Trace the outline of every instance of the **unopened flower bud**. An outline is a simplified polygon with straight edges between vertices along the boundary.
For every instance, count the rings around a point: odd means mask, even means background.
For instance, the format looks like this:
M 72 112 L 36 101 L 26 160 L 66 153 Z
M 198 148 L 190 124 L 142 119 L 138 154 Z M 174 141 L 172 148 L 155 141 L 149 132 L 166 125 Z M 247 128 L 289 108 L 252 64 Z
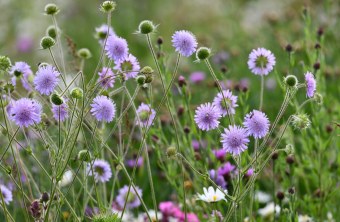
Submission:
M 145 75 L 149 75 L 153 74 L 154 70 L 149 66 L 144 66 L 146 67 L 143 67 L 140 71 L 141 74 Z
M 91 155 L 89 151 L 87 150 L 83 150 L 79 151 L 78 155 L 78 159 L 85 162 L 90 162 L 91 160 Z
M 291 52 L 293 51 L 293 48 L 291 44 L 287 44 L 285 48 L 286 51 L 290 53 Z
M 209 48 L 205 47 L 200 47 L 196 52 L 196 56 L 197 60 L 204 60 L 208 58 L 209 58 L 210 54 L 211 54 L 211 50 Z
M 289 87 L 296 87 L 298 83 L 298 80 L 296 76 L 292 75 L 289 75 L 285 77 L 284 80 L 285 84 Z
M 80 58 L 84 59 L 88 59 L 92 57 L 92 55 L 90 51 L 88 51 L 90 50 L 86 48 L 82 48 L 78 50 L 77 54 Z
M 59 94 L 53 93 L 50 97 L 51 104 L 52 102 L 54 105 L 58 105 L 58 106 L 64 103 L 64 102 L 63 98 L 58 95 Z
M 83 90 L 77 87 L 75 89 L 74 87 L 71 91 L 71 97 L 77 99 L 81 99 L 83 96 Z
M 0 56 L 0 70 L 4 71 L 8 71 L 9 70 L 11 66 L 11 62 L 9 58 L 10 57 L 4 56 Z
M 292 155 L 288 155 L 286 158 L 286 163 L 290 164 L 288 165 L 294 164 L 295 160 L 294 156 Z
M 167 148 L 166 153 L 168 157 L 168 158 L 172 158 L 176 156 L 177 152 L 177 151 L 176 147 L 172 146 L 171 146 Z
M 136 78 L 136 82 L 140 85 L 142 86 L 145 82 L 146 78 L 144 75 L 138 75 Z
M 54 39 L 56 39 L 57 35 L 57 28 L 56 30 L 55 26 L 49 26 L 46 31 L 46 35 Z
M 285 195 L 284 194 L 282 191 L 279 191 L 276 193 L 276 197 L 281 201 L 283 200 Z
M 50 3 L 49 5 L 48 3 L 45 7 L 44 11 L 46 15 L 54 15 L 58 13 L 60 11 L 56 4 Z
M 138 30 L 139 33 L 144 34 L 148 34 L 153 32 L 155 28 L 155 27 L 152 21 L 146 20 L 142 21 L 139 25 Z
M 294 150 L 295 152 L 294 147 L 292 144 L 287 144 L 285 148 L 285 152 L 289 155 L 292 154 L 294 154 Z
M 101 8 L 100 8 L 102 12 L 109 13 L 110 13 L 115 10 L 116 6 L 116 3 L 113 1 L 105 1 L 101 4 Z
M 40 200 L 41 202 L 46 203 L 48 200 L 49 202 L 49 194 L 47 192 L 43 192 L 43 193 Z
M 186 85 L 186 81 L 184 76 L 179 76 L 178 80 L 178 84 L 180 87 L 184 87 L 182 86 Z
M 314 96 L 314 100 L 320 107 L 323 103 L 323 96 L 319 93 L 315 93 Z
M 55 45 L 55 41 L 52 37 L 48 36 L 46 36 L 42 38 L 40 44 L 40 45 L 43 49 L 47 49 L 50 48 Z
M 300 130 L 309 128 L 311 123 L 308 117 L 308 115 L 304 114 L 297 114 L 292 116 L 293 120 L 292 119 L 292 124 L 295 128 L 296 129 L 300 129 Z

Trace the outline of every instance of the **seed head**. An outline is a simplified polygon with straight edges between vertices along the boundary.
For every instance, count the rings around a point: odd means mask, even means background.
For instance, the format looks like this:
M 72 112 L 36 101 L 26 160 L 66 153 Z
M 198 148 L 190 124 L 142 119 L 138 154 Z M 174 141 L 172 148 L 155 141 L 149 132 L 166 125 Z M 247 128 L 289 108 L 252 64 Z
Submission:
M 104 1 L 101 5 L 100 10 L 105 13 L 110 13 L 115 10 L 116 6 L 116 3 L 113 1 Z
M 209 57 L 211 53 L 211 49 L 210 49 L 206 47 L 200 47 L 196 52 L 196 56 L 197 60 L 204 60 L 208 58 L 209 58 Z
M 77 54 L 80 58 L 84 59 L 88 59 L 92 57 L 92 55 L 89 49 L 85 48 L 82 48 L 78 50 Z
M 57 5 L 52 3 L 50 3 L 46 5 L 44 11 L 46 15 L 55 15 L 60 11 Z
M 152 21 L 146 20 L 142 21 L 139 25 L 138 30 L 139 33 L 143 34 L 147 34 L 151 33 L 155 30 L 155 26 Z
M 46 36 L 42 38 L 40 44 L 40 45 L 43 49 L 47 49 L 53 47 L 55 45 L 55 41 L 52 37 L 48 36 Z
M 296 76 L 294 75 L 289 75 L 284 78 L 284 82 L 286 85 L 286 86 L 294 88 L 297 86 L 298 82 L 298 80 Z

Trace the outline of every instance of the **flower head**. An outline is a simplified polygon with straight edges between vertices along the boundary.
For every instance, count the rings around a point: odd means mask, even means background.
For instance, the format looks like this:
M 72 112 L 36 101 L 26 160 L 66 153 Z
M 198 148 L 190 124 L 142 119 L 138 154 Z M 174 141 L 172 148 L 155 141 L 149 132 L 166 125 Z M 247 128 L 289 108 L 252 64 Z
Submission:
M 105 89 L 112 88 L 114 85 L 115 80 L 115 76 L 111 68 L 107 67 L 103 67 L 101 71 L 98 73 L 99 77 L 99 84 Z
M 228 152 L 234 155 L 238 155 L 247 149 L 247 145 L 249 142 L 249 140 L 247 136 L 247 130 L 241 127 L 235 125 L 231 125 L 228 129 L 226 128 L 224 129 L 224 133 L 222 133 L 221 137 L 221 141 L 224 149 Z
M 316 90 L 316 81 L 313 74 L 311 72 L 307 72 L 305 75 L 305 79 L 307 92 L 307 97 L 311 98 L 313 97 Z
M 52 104 L 52 110 L 53 116 L 56 121 L 60 121 L 59 120 L 62 122 L 65 121 L 68 117 L 68 106 L 66 102 L 66 101 L 60 105 L 58 105 Z
M 189 77 L 190 82 L 195 83 L 193 84 L 198 84 L 205 80 L 205 73 L 203 72 L 198 71 L 191 73 Z
M 223 176 L 226 181 L 228 181 L 231 177 L 234 170 L 235 172 L 236 167 L 229 162 L 226 162 L 225 164 L 218 168 L 217 172 L 219 176 L 220 175 Z
M 190 32 L 189 31 L 181 30 L 182 31 L 177 31 L 173 34 L 172 39 L 173 46 L 177 52 L 181 54 L 183 56 L 188 57 L 190 56 L 196 51 L 197 45 L 196 37 Z
M 5 203 L 6 204 L 8 205 L 13 199 L 12 191 L 5 186 L 4 185 L 0 185 L 0 190 L 2 194 L 3 199 Z
M 115 61 L 124 60 L 128 55 L 128 45 L 126 40 L 120 37 L 113 35 L 112 35 L 107 38 L 106 46 L 105 44 L 105 50 L 107 55 L 110 59 Z
M 40 104 L 35 100 L 27 98 L 22 98 L 18 100 L 13 102 L 10 109 L 8 109 L 8 113 L 10 117 L 10 119 L 14 121 L 18 126 L 23 127 L 27 127 L 36 123 L 39 123 L 41 120 L 41 114 L 42 108 Z
M 115 116 L 116 111 L 116 107 L 115 103 L 112 100 L 105 96 L 97 96 L 93 101 L 93 102 L 91 105 L 91 114 L 99 121 L 111 122 Z
M 214 188 L 211 185 L 207 190 L 205 187 L 203 188 L 204 192 L 204 194 L 198 194 L 198 200 L 201 200 L 209 203 L 221 201 L 219 200 L 226 200 L 225 198 L 225 194 L 221 191 L 218 189 L 217 188 L 215 192 Z
M 60 74 L 54 67 L 50 65 L 45 65 L 47 66 L 40 66 L 38 70 L 34 79 L 35 90 L 36 89 L 40 93 L 44 95 L 50 95 L 54 90 L 58 83 L 58 77 Z
M 222 175 L 218 174 L 218 172 L 216 170 L 212 169 L 209 171 L 209 175 L 212 180 L 219 186 L 225 189 L 227 187 L 227 183 L 225 179 Z
M 251 71 L 256 75 L 267 75 L 272 71 L 274 66 L 276 62 L 275 57 L 272 52 L 264 48 L 260 48 L 256 49 L 253 49 L 249 56 L 248 62 L 248 66 Z
M 195 115 L 195 121 L 198 126 L 201 130 L 207 131 L 217 128 L 219 124 L 219 120 L 218 120 L 221 116 L 221 114 L 218 108 L 210 103 L 200 105 L 196 110 Z
M 156 113 L 154 109 L 152 109 L 150 105 L 142 103 L 138 108 L 137 110 L 137 114 L 139 118 L 136 121 L 139 126 L 146 127 L 150 127 L 156 115 Z
M 124 72 L 125 80 L 127 80 L 131 78 L 135 78 L 140 70 L 140 66 L 138 61 L 136 57 L 131 54 L 130 53 L 127 57 L 122 60 L 116 61 L 115 60 L 115 65 L 114 69 Z
M 108 36 L 115 35 L 115 33 L 112 27 L 109 26 L 105 24 L 101 25 L 100 27 L 96 27 L 95 30 L 96 31 L 95 36 L 99 41 L 100 44 L 103 45 L 104 45 L 105 40 L 107 37 Z
M 27 90 L 31 90 L 31 88 L 29 84 L 29 76 L 30 78 L 33 74 L 33 73 L 30 67 L 27 63 L 23 62 L 16 62 L 11 68 L 9 72 L 12 76 L 13 75 L 12 79 L 12 83 L 15 87 L 16 83 L 16 81 L 18 77 L 21 77 L 22 86 Z
M 228 90 L 223 90 L 222 93 L 218 93 L 216 97 L 214 98 L 213 103 L 219 110 L 223 117 L 224 116 L 234 114 L 235 114 L 235 107 L 239 106 L 236 104 L 237 100 L 237 96 L 232 95 L 232 92 Z
M 268 119 L 265 113 L 262 112 L 257 110 L 253 110 L 253 111 L 246 115 L 245 119 L 243 124 L 247 130 L 248 134 L 249 135 L 253 136 L 255 138 L 259 139 L 264 137 L 268 132 L 270 124 Z
M 120 189 L 116 198 L 116 202 L 122 209 L 124 206 L 126 200 L 127 202 L 126 206 L 128 210 L 129 209 L 135 208 L 139 206 L 140 206 L 141 203 L 139 199 L 136 194 L 135 190 L 132 188 L 131 188 L 129 193 L 128 194 L 129 187 L 126 185 Z M 136 187 L 137 192 L 140 197 L 142 196 L 142 190 L 138 187 Z
M 88 175 L 93 176 L 94 176 L 96 182 L 100 182 L 104 183 L 108 181 L 109 181 L 112 176 L 112 172 L 110 166 L 108 162 L 104 160 L 95 160 L 94 162 L 93 160 L 92 167 L 90 162 L 87 166 L 87 169 Z

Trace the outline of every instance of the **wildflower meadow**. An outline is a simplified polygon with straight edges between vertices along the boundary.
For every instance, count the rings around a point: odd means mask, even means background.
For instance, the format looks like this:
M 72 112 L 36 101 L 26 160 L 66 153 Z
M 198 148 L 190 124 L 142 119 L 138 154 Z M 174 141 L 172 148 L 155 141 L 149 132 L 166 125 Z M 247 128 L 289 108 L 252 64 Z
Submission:
M 84 1 L 1 0 L 0 35 L 0 221 L 26 221 L 45 222 L 49 221 L 138 222 L 235 222 L 340 222 L 340 153 L 340 99 L 340 44 L 340 3 L 335 0 L 319 1 L 279 0 L 204 1 L 200 0 Z

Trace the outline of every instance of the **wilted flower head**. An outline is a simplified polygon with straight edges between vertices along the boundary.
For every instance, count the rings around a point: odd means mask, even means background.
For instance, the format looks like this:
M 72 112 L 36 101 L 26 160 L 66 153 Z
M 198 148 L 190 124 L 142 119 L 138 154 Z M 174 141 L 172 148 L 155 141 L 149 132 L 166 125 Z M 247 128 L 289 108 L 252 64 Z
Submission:
M 130 53 L 127 57 L 122 60 L 115 61 L 115 65 L 114 69 L 123 72 L 125 77 L 125 80 L 127 80 L 131 78 L 135 78 L 140 70 L 140 66 L 138 61 L 136 57 L 131 54 Z
M 57 85 L 59 80 L 58 77 L 60 74 L 56 69 L 54 66 L 48 65 L 40 66 L 38 70 L 34 79 L 34 81 L 35 89 L 40 93 L 44 95 L 50 95 L 54 90 Z
M 257 110 L 253 110 L 253 111 L 246 115 L 245 119 L 243 124 L 247 130 L 248 134 L 249 135 L 253 136 L 255 138 L 263 138 L 268 132 L 270 124 L 268 119 L 265 113 L 262 112 Z
M 207 104 L 203 104 L 198 107 L 195 112 L 195 121 L 199 129 L 200 128 L 201 130 L 208 131 L 217 128 L 219 125 L 219 120 L 218 120 L 221 116 L 221 114 L 218 108 L 214 105 L 210 103 L 205 103 Z
M 172 39 L 173 46 L 177 52 L 181 54 L 183 56 L 188 57 L 192 55 L 196 50 L 197 44 L 196 38 L 191 32 L 183 30 L 179 31 L 177 31 L 173 34 Z
M 230 125 L 229 128 L 225 128 L 224 131 L 221 136 L 221 140 L 223 147 L 223 149 L 226 149 L 226 151 L 234 155 L 238 155 L 247 149 L 247 145 L 249 142 L 249 140 L 247 136 L 247 130 L 241 127 L 234 125 Z
M 99 79 L 98 80 L 100 85 L 105 89 L 112 88 L 114 85 L 115 80 L 115 76 L 111 68 L 107 67 L 103 67 L 101 71 L 98 73 L 99 77 Z
M 152 109 L 150 105 L 142 103 L 138 108 L 137 110 L 137 114 L 139 118 L 138 117 L 136 121 L 137 125 L 138 125 L 142 127 L 150 127 L 156 115 L 156 113 L 154 109 Z
M 120 37 L 113 35 L 112 35 L 108 37 L 107 40 L 105 47 L 106 55 L 112 60 L 117 61 L 124 60 L 128 55 L 129 48 L 126 40 Z
M 310 127 L 311 121 L 309 119 L 307 114 L 296 114 L 298 115 L 294 115 L 292 116 L 293 120 L 292 118 L 292 123 L 296 130 L 297 129 L 306 129 Z
M 12 79 L 12 83 L 15 87 L 17 77 L 21 77 L 22 86 L 27 90 L 31 90 L 31 88 L 29 84 L 29 77 L 33 75 L 33 73 L 30 67 L 27 63 L 23 62 L 16 62 L 11 68 L 9 72 L 12 76 L 13 75 Z
M 5 203 L 6 204 L 8 205 L 13 199 L 12 191 L 5 186 L 4 185 L 0 185 L 0 190 L 2 194 L 3 199 Z
M 91 114 L 99 121 L 111 122 L 115 116 L 116 110 L 116 106 L 114 102 L 112 100 L 105 96 L 97 96 L 93 101 L 93 102 L 91 105 Z
M 39 123 L 41 120 L 41 114 L 42 108 L 40 104 L 35 100 L 27 98 L 22 98 L 18 100 L 13 102 L 10 109 L 8 109 L 8 113 L 10 117 L 10 119 L 14 121 L 18 126 L 23 127 L 27 127 L 36 123 Z
M 248 66 L 251 71 L 256 75 L 267 75 L 272 71 L 274 66 L 276 62 L 275 57 L 272 53 L 272 52 L 264 48 L 259 48 L 257 49 L 253 49 L 249 56 L 248 62 Z
M 115 35 L 115 33 L 112 27 L 111 27 L 106 24 L 101 25 L 100 27 L 96 27 L 95 30 L 96 31 L 95 36 L 99 41 L 100 44 L 103 45 L 107 36 Z
M 307 92 L 307 97 L 311 98 L 313 97 L 316 90 L 316 81 L 313 74 L 311 72 L 307 72 L 305 75 L 305 79 Z
M 218 189 L 217 188 L 215 192 L 214 188 L 211 186 L 206 189 L 205 187 L 203 188 L 204 192 L 204 194 L 198 194 L 198 200 L 201 200 L 210 203 L 217 202 L 221 200 L 226 200 L 225 198 L 225 194 L 221 191 Z
M 88 175 L 93 176 L 94 176 L 96 182 L 100 182 L 104 183 L 110 180 L 112 173 L 110 166 L 108 162 L 104 160 L 96 160 L 87 165 L 87 169 Z
M 223 90 L 222 93 L 218 93 L 216 97 L 214 98 L 213 103 L 219 110 L 223 117 L 224 116 L 234 114 L 235 114 L 235 107 L 239 106 L 236 104 L 237 100 L 237 96 L 232 95 L 232 92 L 228 90 Z
M 120 189 L 116 198 L 116 201 L 118 205 L 122 208 L 124 207 L 124 204 L 127 199 L 127 203 L 126 205 L 127 209 L 130 209 L 138 207 L 141 203 L 139 199 L 136 194 L 135 190 L 131 187 L 130 191 L 128 194 L 129 187 L 126 185 Z M 136 187 L 137 192 L 140 197 L 142 196 L 142 190 L 138 187 Z
M 53 116 L 55 120 L 60 121 L 62 122 L 68 118 L 68 106 L 66 102 L 66 101 L 60 105 L 58 105 L 52 104 L 52 110 Z

